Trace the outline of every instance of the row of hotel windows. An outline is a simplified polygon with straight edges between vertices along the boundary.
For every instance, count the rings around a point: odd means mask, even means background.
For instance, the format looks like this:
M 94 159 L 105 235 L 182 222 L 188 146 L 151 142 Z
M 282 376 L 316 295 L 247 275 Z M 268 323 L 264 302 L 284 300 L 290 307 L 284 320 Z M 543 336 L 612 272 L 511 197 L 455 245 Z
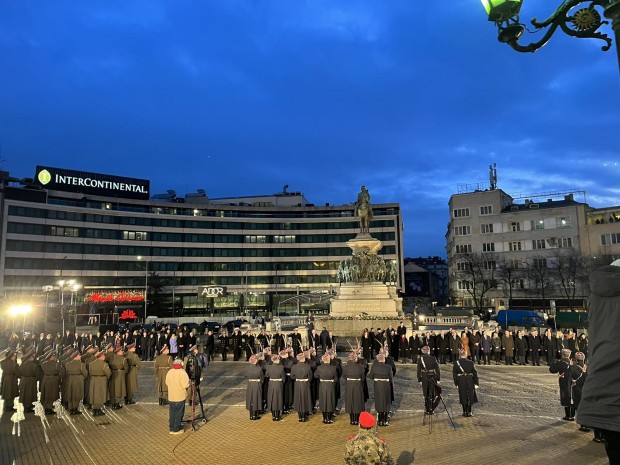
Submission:
M 554 248 L 558 247 L 563 248 L 568 248 L 572 247 L 572 238 L 568 237 L 561 238 L 553 238 L 533 240 L 531 241 L 533 250 L 536 250 L 550 248 Z M 455 246 L 456 254 L 468 254 L 472 253 L 472 244 L 460 244 Z M 520 251 L 524 250 L 524 241 L 508 241 L 508 251 Z M 491 242 L 482 244 L 482 252 L 487 253 L 496 251 L 495 245 L 496 243 Z
M 241 286 L 250 285 L 288 284 L 293 285 L 318 284 L 336 284 L 338 280 L 335 273 L 331 275 L 304 275 L 282 276 L 261 276 L 247 277 L 248 282 L 246 284 L 246 277 L 241 276 L 177 277 L 174 285 L 181 286 L 235 285 Z M 80 276 L 79 281 L 82 286 L 114 287 L 119 286 L 123 287 L 144 286 L 144 277 L 125 277 L 103 276 L 98 277 Z M 42 276 L 31 276 L 5 275 L 4 282 L 4 288 L 29 288 L 50 285 L 54 278 Z M 166 282 L 166 286 L 172 286 L 172 277 L 165 277 L 166 279 L 170 278 L 170 283 Z
M 267 271 L 274 272 L 320 270 L 337 270 L 339 261 L 271 262 L 234 263 L 218 262 L 171 262 L 151 261 L 149 265 L 149 272 L 202 272 L 223 271 L 238 272 Z M 5 261 L 5 269 L 17 269 L 62 270 L 66 271 L 73 270 L 135 271 L 144 274 L 145 270 L 145 262 L 137 259 L 132 261 L 100 260 L 45 259 L 7 257 Z
M 103 229 L 94 229 L 24 223 L 9 222 L 7 226 L 7 233 L 38 235 L 46 235 L 66 237 L 79 237 L 105 239 L 122 240 L 177 242 L 220 243 L 343 243 L 355 237 L 354 233 L 346 234 L 264 235 L 244 235 L 228 234 L 224 235 L 212 234 L 194 234 L 135 231 L 126 231 Z M 382 241 L 395 241 L 395 232 L 375 232 L 373 236 Z
M 152 247 L 86 244 L 7 240 L 6 251 L 61 253 L 100 255 L 126 255 L 154 257 L 163 256 L 190 257 L 280 257 L 351 256 L 351 250 L 346 247 L 318 248 L 224 248 Z M 381 250 L 380 255 L 396 255 L 396 246 L 388 245 Z
M 517 232 L 522 230 L 522 222 L 509 222 L 504 224 L 503 231 L 496 231 L 499 232 Z M 471 228 L 468 224 L 463 226 L 454 226 L 454 235 L 458 236 L 469 235 L 471 234 Z M 556 228 L 569 228 L 571 224 L 569 217 L 555 217 Z M 531 230 L 545 230 L 545 222 L 542 220 L 531 220 Z M 492 223 L 480 225 L 480 232 L 483 234 L 487 234 L 494 233 L 494 224 Z
M 144 226 L 182 228 L 219 229 L 281 230 L 343 229 L 354 229 L 359 227 L 359 221 L 309 222 L 271 222 L 257 223 L 238 221 L 184 220 L 106 215 L 62 211 L 28 207 L 9 206 L 9 215 L 84 222 Z M 370 228 L 394 227 L 394 220 L 373 220 Z M 330 216 L 325 213 L 325 217 Z
M 235 209 L 224 210 L 221 206 L 215 206 L 199 208 L 195 206 L 188 208 L 152 206 L 145 206 L 134 204 L 126 204 L 115 202 L 97 202 L 89 200 L 70 200 L 65 198 L 49 197 L 47 202 L 52 205 L 59 205 L 80 208 L 98 209 L 139 213 L 192 216 L 227 217 L 256 217 L 271 218 L 282 217 L 290 218 L 313 217 L 353 217 L 353 210 L 333 210 L 327 211 L 323 210 L 315 211 L 310 209 L 315 204 L 306 204 L 303 211 L 279 210 L 275 212 L 263 211 L 251 211 Z M 393 207 L 373 208 L 374 216 L 396 214 L 397 209 Z M 271 202 L 256 202 L 252 205 L 240 202 L 228 204 L 232 206 L 274 207 Z M 301 207 L 300 203 L 295 207 Z
M 521 278 L 517 278 L 511 281 L 511 286 L 507 286 L 506 284 L 502 283 L 501 284 L 496 281 L 492 280 L 487 280 L 483 282 L 484 288 L 505 288 L 512 287 L 512 289 L 526 289 L 526 285 L 527 281 Z M 474 285 L 471 281 L 467 280 L 459 280 L 457 283 L 457 289 L 459 290 L 468 291 L 466 290 L 473 291 L 474 289 Z M 529 286 L 535 288 L 540 288 L 537 280 L 533 280 L 534 286 Z

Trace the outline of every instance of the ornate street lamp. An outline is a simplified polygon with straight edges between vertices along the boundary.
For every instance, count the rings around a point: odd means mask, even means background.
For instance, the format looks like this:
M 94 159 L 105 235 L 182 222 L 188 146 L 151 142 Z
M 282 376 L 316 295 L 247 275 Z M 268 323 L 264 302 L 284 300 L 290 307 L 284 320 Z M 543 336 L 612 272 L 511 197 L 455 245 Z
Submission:
M 611 48 L 612 39 L 606 34 L 598 30 L 601 26 L 610 22 L 603 20 L 599 11 L 602 10 L 604 16 L 612 21 L 612 25 L 616 38 L 616 49 L 620 38 L 620 0 L 565 0 L 549 18 L 543 21 L 539 21 L 535 18 L 530 21 L 535 30 L 531 31 L 520 21 L 519 14 L 522 4 L 522 0 L 481 0 L 490 20 L 495 23 L 499 30 L 498 40 L 508 44 L 515 50 L 521 52 L 534 52 L 545 45 L 559 27 L 567 35 L 578 38 L 591 38 L 603 40 L 606 44 L 602 46 L 602 51 L 607 51 Z M 520 44 L 519 40 L 526 29 L 530 32 L 546 31 L 540 40 L 526 45 Z M 620 64 L 620 50 L 618 50 L 619 62 Z

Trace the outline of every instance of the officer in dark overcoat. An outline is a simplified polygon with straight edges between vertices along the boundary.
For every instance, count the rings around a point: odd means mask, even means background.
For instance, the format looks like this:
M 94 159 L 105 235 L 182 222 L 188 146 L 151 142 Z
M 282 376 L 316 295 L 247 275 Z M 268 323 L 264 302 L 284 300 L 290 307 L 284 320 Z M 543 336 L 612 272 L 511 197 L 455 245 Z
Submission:
M 571 369 L 571 364 L 570 357 L 571 353 L 570 349 L 562 349 L 561 354 L 561 359 L 554 362 L 552 364 L 549 368 L 550 373 L 558 374 L 558 378 L 560 394 L 560 402 L 565 410 L 565 415 L 562 419 L 566 421 L 574 421 L 575 411 L 572 395 L 572 387 L 573 379 Z
M 279 421 L 282 419 L 281 415 L 284 408 L 284 383 L 286 376 L 285 377 L 284 367 L 281 365 L 280 356 L 276 354 L 271 356 L 271 364 L 267 365 L 265 369 L 265 376 L 270 380 L 268 385 L 266 398 L 267 408 L 272 412 L 272 421 Z
M 293 405 L 298 414 L 299 422 L 307 422 L 309 414 L 313 407 L 310 390 L 310 383 L 313 376 L 312 370 L 306 362 L 306 354 L 302 352 L 297 355 L 297 362 L 291 369 L 290 378 L 295 381 L 294 386 L 294 400 Z
M 363 367 L 357 363 L 358 358 L 356 352 L 350 352 L 347 363 L 342 370 L 342 377 L 345 381 L 345 410 L 349 413 L 351 426 L 359 424 L 359 415 L 365 408 L 364 389 L 366 373 Z
M 336 401 L 335 384 L 338 380 L 338 377 L 336 367 L 330 364 L 331 360 L 329 354 L 324 354 L 321 359 L 322 363 L 317 367 L 314 373 L 314 377 L 319 380 L 318 396 L 319 400 L 319 408 L 323 415 L 323 424 L 330 424 L 334 423 L 334 413 L 336 406 Z
M 393 376 L 391 367 L 385 364 L 385 354 L 378 354 L 368 374 L 368 379 L 374 380 L 374 387 L 375 409 L 377 411 L 379 419 L 378 426 L 389 426 L 389 421 L 388 417 L 391 407 L 391 395 L 390 386 Z
M 65 372 L 64 368 L 57 362 L 57 357 L 55 351 L 51 351 L 46 358 L 46 360 L 41 364 L 40 369 L 43 375 L 40 385 L 41 402 L 47 415 L 53 413 L 52 407 L 54 402 L 60 399 L 60 394 L 61 380 L 64 378 Z
M 281 363 L 284 369 L 285 380 L 284 383 L 284 404 L 283 413 L 286 414 L 290 413 L 294 399 L 294 385 L 295 381 L 290 378 L 291 369 L 296 362 L 296 360 L 293 356 L 293 349 L 289 347 L 289 349 L 281 351 L 280 355 L 281 359 Z
M 454 363 L 453 374 L 454 384 L 458 387 L 459 395 L 459 400 L 463 409 L 463 416 L 468 417 L 474 416 L 471 411 L 472 405 L 478 401 L 476 393 L 479 383 L 477 371 L 472 360 L 467 359 L 467 353 L 463 348 L 459 352 L 459 359 Z
M 101 351 L 94 353 L 94 359 L 88 365 L 89 379 L 90 377 L 89 388 L 89 397 L 93 412 L 93 416 L 100 416 L 105 415 L 102 408 L 108 397 L 108 381 L 112 374 L 111 370 L 105 359 L 105 353 Z
M 440 370 L 439 365 L 435 357 L 430 354 L 430 349 L 428 346 L 424 346 L 421 350 L 422 354 L 418 361 L 417 370 L 417 377 L 418 381 L 422 386 L 425 402 L 425 412 L 428 416 L 433 414 L 433 409 L 432 404 L 435 397 L 435 385 L 440 383 Z
M 250 420 L 256 420 L 260 419 L 258 412 L 262 407 L 263 400 L 262 397 L 262 385 L 264 378 L 263 370 L 257 363 L 258 361 L 255 355 L 251 355 L 249 360 L 250 366 L 246 368 L 245 375 L 248 380 L 246 395 L 246 408 L 249 412 L 250 416 Z

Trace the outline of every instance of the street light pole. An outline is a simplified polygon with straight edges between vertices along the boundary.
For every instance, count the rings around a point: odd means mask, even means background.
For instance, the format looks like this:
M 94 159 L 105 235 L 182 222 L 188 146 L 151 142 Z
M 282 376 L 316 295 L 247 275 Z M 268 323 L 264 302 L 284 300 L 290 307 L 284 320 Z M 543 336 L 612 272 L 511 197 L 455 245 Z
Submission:
M 591 38 L 605 41 L 602 51 L 608 51 L 612 45 L 612 39 L 606 34 L 598 30 L 602 26 L 610 22 L 603 20 L 598 9 L 602 9 L 604 17 L 612 21 L 611 27 L 615 34 L 618 63 L 620 67 L 620 50 L 618 46 L 620 39 L 620 0 L 565 0 L 547 20 L 539 21 L 535 18 L 530 21 L 536 32 L 545 31 L 541 39 L 526 45 L 520 44 L 519 40 L 527 28 L 520 20 L 519 15 L 523 0 L 481 0 L 490 21 L 494 22 L 498 28 L 499 33 L 498 40 L 509 45 L 518 52 L 534 52 L 547 44 L 558 28 L 570 36 L 578 38 Z M 576 9 L 583 4 L 584 8 Z

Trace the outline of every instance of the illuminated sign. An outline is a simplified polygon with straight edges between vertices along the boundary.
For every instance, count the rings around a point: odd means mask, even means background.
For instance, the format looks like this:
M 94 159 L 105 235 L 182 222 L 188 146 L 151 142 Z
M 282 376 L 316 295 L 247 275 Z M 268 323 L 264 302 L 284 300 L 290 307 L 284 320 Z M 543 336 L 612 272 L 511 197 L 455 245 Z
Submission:
M 84 303 L 125 303 L 144 302 L 144 290 L 131 290 L 129 291 L 114 291 L 92 292 L 86 294 L 84 298 Z
M 216 286 L 204 286 L 198 288 L 198 297 L 213 298 L 219 297 L 226 296 L 226 287 Z
M 35 180 L 39 185 L 48 189 L 95 195 L 119 197 L 149 200 L 149 181 L 141 179 L 113 176 L 104 174 L 92 173 L 40 166 L 36 166 Z
M 119 318 L 120 319 L 136 319 L 137 317 L 134 311 L 132 310 L 124 310 Z

